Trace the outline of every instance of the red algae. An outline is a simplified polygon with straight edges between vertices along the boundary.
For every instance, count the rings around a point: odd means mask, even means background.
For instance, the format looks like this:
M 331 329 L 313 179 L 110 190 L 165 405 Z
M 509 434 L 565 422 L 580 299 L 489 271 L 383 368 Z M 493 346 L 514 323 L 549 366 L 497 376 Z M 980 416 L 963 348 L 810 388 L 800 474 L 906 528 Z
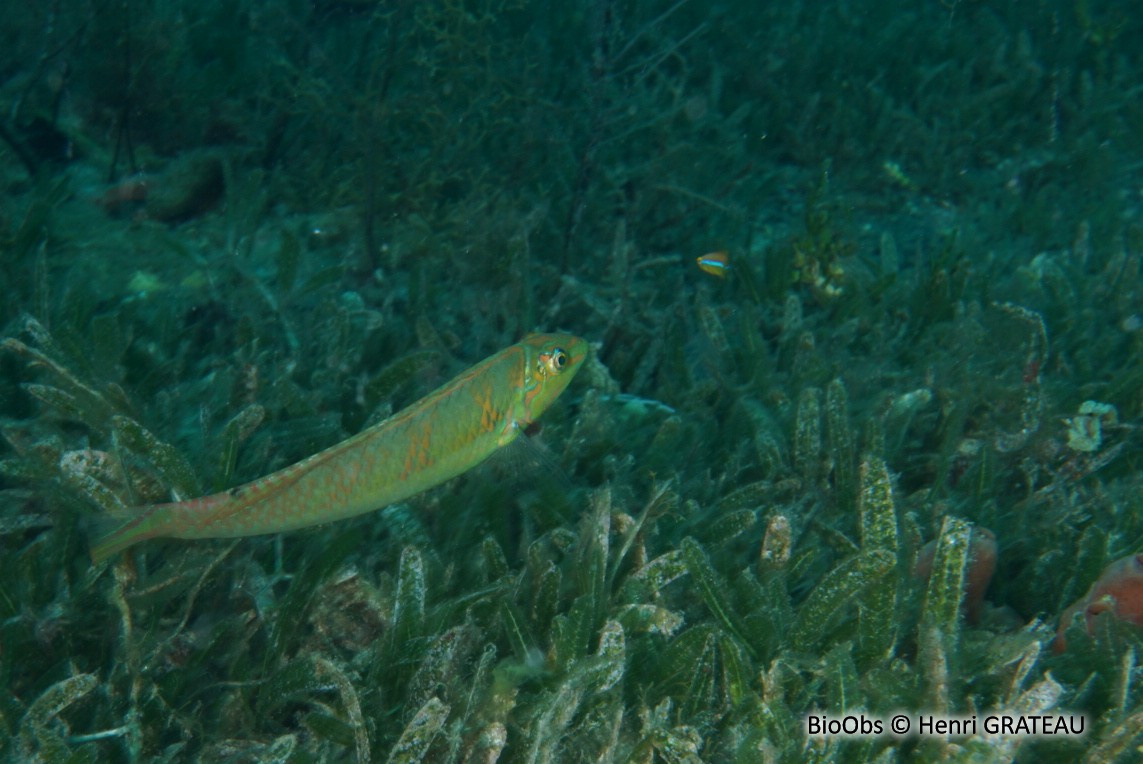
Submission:
M 1087 633 L 1093 636 L 1096 619 L 1103 613 L 1110 612 L 1118 619 L 1136 626 L 1143 626 L 1143 554 L 1137 554 L 1115 561 L 1106 567 L 1098 580 L 1091 586 L 1086 595 L 1066 609 L 1061 617 L 1053 647 L 1054 653 L 1062 653 L 1067 647 L 1066 632 L 1076 614 L 1082 611 Z
M 109 214 L 117 214 L 126 209 L 141 206 L 147 199 L 154 179 L 148 175 L 137 174 L 131 176 L 108 188 L 93 201 Z

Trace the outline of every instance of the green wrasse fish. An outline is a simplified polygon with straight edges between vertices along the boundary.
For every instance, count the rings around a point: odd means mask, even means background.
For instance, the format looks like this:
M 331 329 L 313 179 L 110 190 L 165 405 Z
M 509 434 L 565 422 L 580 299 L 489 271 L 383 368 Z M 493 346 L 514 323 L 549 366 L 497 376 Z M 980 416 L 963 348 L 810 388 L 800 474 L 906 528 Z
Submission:
M 281 532 L 358 515 L 405 499 L 464 473 L 519 437 L 524 429 L 550 406 L 574 377 L 589 351 L 585 339 L 564 334 L 534 334 L 482 361 L 408 408 L 340 443 L 284 469 L 228 491 L 199 498 L 137 508 L 117 528 L 95 540 L 90 553 L 96 564 L 139 542 L 159 536 L 188 539 L 238 537 Z

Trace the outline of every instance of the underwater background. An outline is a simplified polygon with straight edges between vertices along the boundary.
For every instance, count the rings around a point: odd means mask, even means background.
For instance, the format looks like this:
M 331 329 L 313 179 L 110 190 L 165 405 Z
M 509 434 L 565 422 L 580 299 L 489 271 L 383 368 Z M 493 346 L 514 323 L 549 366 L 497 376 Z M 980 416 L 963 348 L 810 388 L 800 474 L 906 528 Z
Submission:
M 2 2 L 0 38 L 0 757 L 13 762 L 1136 761 L 1143 740 L 1143 467 L 1143 16 L 1135 0 L 941 0 L 875 1 L 169 0 Z M 542 421 L 543 457 L 525 465 L 491 463 L 397 506 L 305 531 L 235 540 L 151 541 L 93 567 L 87 529 L 112 509 L 229 489 L 306 457 L 397 411 L 530 331 L 566 331 L 589 339 L 595 353 Z M 900 711 L 982 720 L 976 735 L 809 735 L 806 716 L 883 718 Z M 1084 735 L 984 735 L 986 714 L 1084 715 Z

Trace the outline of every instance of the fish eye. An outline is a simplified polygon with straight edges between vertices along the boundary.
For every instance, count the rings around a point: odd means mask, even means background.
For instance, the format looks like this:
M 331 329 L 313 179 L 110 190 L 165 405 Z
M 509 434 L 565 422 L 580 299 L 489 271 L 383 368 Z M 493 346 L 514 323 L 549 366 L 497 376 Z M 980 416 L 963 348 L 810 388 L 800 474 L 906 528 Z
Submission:
M 545 353 L 540 356 L 541 368 L 542 371 L 557 374 L 561 372 L 565 369 L 568 362 L 568 357 L 565 351 L 560 348 L 553 348 L 550 353 Z

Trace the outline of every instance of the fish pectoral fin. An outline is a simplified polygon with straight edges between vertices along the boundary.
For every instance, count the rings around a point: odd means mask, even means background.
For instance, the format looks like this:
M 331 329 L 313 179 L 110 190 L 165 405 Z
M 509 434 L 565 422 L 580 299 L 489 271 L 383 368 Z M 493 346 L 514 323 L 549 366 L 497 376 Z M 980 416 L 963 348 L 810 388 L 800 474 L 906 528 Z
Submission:
M 512 442 L 494 453 L 491 462 L 493 466 L 507 473 L 514 487 L 520 490 L 540 490 L 547 493 L 558 493 L 567 496 L 575 491 L 575 483 L 559 463 L 555 455 L 537 438 L 521 435 Z
M 97 564 L 115 555 L 138 542 L 155 536 L 151 523 L 144 522 L 154 513 L 157 505 L 146 506 L 103 512 L 84 520 L 80 527 L 89 540 L 92 562 Z

